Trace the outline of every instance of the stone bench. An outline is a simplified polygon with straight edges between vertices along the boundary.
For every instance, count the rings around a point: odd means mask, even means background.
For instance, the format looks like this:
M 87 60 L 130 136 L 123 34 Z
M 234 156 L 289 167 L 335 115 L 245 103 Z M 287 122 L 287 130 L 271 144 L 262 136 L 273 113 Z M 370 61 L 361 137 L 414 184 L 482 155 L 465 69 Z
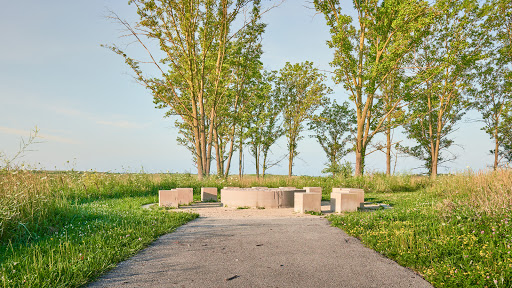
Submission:
M 354 194 L 358 194 L 360 203 L 364 202 L 364 191 L 363 189 L 351 188 L 332 188 L 332 192 L 349 193 Z
M 333 192 L 331 194 L 331 210 L 336 213 L 343 212 L 351 212 L 355 211 L 359 208 L 361 203 L 364 203 L 364 189 L 348 188 L 333 188 Z
M 306 192 L 299 189 L 295 190 L 261 187 L 254 187 L 250 188 L 239 188 L 221 189 L 221 201 L 224 206 L 229 207 L 243 207 L 266 208 L 290 208 L 294 207 L 294 192 Z
M 319 193 L 321 194 L 322 192 L 322 188 L 320 187 L 306 187 L 302 188 L 307 192 L 305 193 Z
M 201 201 L 216 201 L 218 200 L 217 196 L 218 192 L 218 189 L 215 187 L 202 187 L 201 190 Z
M 300 213 L 304 213 L 308 211 L 315 212 L 321 212 L 321 204 L 322 194 L 320 193 L 308 193 L 296 192 L 294 196 L 294 211 Z
M 159 206 L 166 207 L 178 207 L 179 205 L 188 204 L 193 202 L 193 188 L 177 188 L 170 190 L 159 190 Z

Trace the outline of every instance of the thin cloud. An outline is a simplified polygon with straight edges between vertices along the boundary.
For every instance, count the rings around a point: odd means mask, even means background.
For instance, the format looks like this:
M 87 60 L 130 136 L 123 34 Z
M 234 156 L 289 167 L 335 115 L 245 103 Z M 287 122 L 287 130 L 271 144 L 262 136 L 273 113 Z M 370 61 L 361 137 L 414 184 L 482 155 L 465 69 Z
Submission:
M 114 121 L 98 120 L 99 117 L 76 109 L 63 107 L 53 106 L 48 106 L 49 109 L 59 114 L 69 116 L 80 118 L 84 119 L 88 121 L 92 121 L 97 124 L 119 128 L 130 129 L 139 129 L 147 127 L 150 124 L 146 123 L 141 124 L 134 122 L 119 120 L 121 121 Z M 121 114 L 119 118 L 125 118 Z
M 52 105 L 53 106 L 48 105 L 48 108 L 53 111 L 57 113 L 62 115 L 71 116 L 80 117 L 88 119 L 93 118 L 80 110 L 70 108 L 54 106 Z
M 80 142 L 76 140 L 69 138 L 59 136 L 42 133 L 38 133 L 36 137 L 45 140 L 52 141 L 61 143 L 70 144 L 79 144 Z M 21 136 L 24 137 L 29 137 L 31 133 L 31 131 L 23 130 L 0 126 L 0 132 L 2 133 Z
M 102 125 L 111 126 L 119 128 L 138 129 L 147 127 L 149 125 L 147 124 L 141 124 L 133 122 L 125 121 L 96 121 L 96 123 Z

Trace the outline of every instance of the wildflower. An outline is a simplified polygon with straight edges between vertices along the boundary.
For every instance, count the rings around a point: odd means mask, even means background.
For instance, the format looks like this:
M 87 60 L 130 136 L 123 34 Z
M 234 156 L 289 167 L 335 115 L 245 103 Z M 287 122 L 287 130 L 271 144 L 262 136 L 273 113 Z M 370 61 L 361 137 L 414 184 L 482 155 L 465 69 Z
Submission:
M 141 241 L 143 239 L 139 237 L 138 240 Z
M 481 234 L 484 234 L 484 231 L 481 231 Z

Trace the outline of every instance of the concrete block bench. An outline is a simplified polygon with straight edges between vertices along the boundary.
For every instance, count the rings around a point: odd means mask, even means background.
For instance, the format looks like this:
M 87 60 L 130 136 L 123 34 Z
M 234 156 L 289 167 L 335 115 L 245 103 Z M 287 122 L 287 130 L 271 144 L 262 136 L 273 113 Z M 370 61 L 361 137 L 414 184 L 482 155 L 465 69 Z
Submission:
M 335 192 L 345 193 L 358 194 L 360 203 L 363 203 L 364 201 L 364 191 L 363 189 L 351 188 L 333 188 L 332 190 L 333 194 Z
M 351 212 L 356 211 L 362 202 L 360 200 L 361 198 L 359 193 L 336 192 L 331 192 L 331 210 L 336 213 L 343 212 Z
M 305 187 L 303 188 L 306 192 L 307 193 L 318 193 L 322 194 L 322 188 L 320 187 Z
M 227 189 L 225 188 L 221 190 L 221 201 L 224 206 L 231 207 L 243 207 L 266 208 L 290 208 L 294 207 L 294 192 L 306 192 L 300 189 L 294 190 L 260 187 L 254 187 L 252 188 L 235 188 Z
M 294 211 L 300 213 L 304 213 L 307 211 L 317 212 L 321 212 L 321 204 L 322 194 L 320 193 L 308 193 L 296 192 L 294 196 Z
M 217 196 L 218 192 L 218 189 L 215 187 L 202 187 L 201 190 L 201 201 L 216 201 L 218 200 Z
M 179 205 L 188 204 L 193 202 L 193 188 L 177 188 L 170 190 L 159 190 L 159 206 L 168 207 L 178 207 Z

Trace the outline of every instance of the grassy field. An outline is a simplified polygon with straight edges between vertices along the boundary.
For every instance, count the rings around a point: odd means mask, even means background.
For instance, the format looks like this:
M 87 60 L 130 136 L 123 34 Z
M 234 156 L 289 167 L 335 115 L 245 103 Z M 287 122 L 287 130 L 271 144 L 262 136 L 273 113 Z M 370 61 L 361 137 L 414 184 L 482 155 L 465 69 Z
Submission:
M 77 287 L 85 284 L 154 241 L 158 236 L 172 231 L 183 224 L 197 217 L 195 214 L 169 212 L 162 209 L 143 209 L 141 205 L 157 202 L 157 189 L 162 188 L 170 188 L 172 183 L 154 181 L 150 175 L 127 175 L 92 173 L 37 173 L 22 171 L 0 174 L 0 287 Z
M 335 215 L 328 218 L 333 225 L 360 239 L 367 246 L 396 261 L 403 266 L 409 267 L 418 272 L 436 287 L 512 287 L 512 212 L 512 174 L 509 170 L 485 174 L 465 174 L 441 177 L 423 189 L 405 192 L 401 191 L 380 193 L 370 193 L 366 195 L 366 200 L 388 203 L 394 206 L 394 210 L 382 210 L 371 213 L 354 212 L 343 215 Z
M 160 235 L 171 231 L 198 215 L 171 213 L 162 209 L 141 209 L 142 204 L 157 202 L 157 190 L 179 187 L 194 187 L 194 198 L 198 200 L 201 187 L 237 186 L 241 187 L 262 186 L 274 187 L 287 186 L 321 186 L 324 192 L 323 199 L 328 200 L 332 187 L 352 187 L 365 189 L 367 201 L 376 201 L 391 204 L 395 209 L 372 212 L 354 212 L 330 217 L 332 223 L 360 239 L 363 243 L 400 263 L 419 272 L 430 282 L 439 287 L 467 286 L 510 287 L 512 283 L 511 236 L 512 172 L 504 171 L 493 173 L 443 176 L 434 181 L 426 177 L 405 175 L 389 177 L 377 174 L 360 178 L 298 177 L 271 176 L 259 180 L 254 177 L 219 179 L 214 177 L 201 181 L 188 174 L 120 174 L 85 172 L 41 172 L 12 171 L 0 173 L 0 286 L 9 287 L 75 287 L 85 284 L 150 243 Z

